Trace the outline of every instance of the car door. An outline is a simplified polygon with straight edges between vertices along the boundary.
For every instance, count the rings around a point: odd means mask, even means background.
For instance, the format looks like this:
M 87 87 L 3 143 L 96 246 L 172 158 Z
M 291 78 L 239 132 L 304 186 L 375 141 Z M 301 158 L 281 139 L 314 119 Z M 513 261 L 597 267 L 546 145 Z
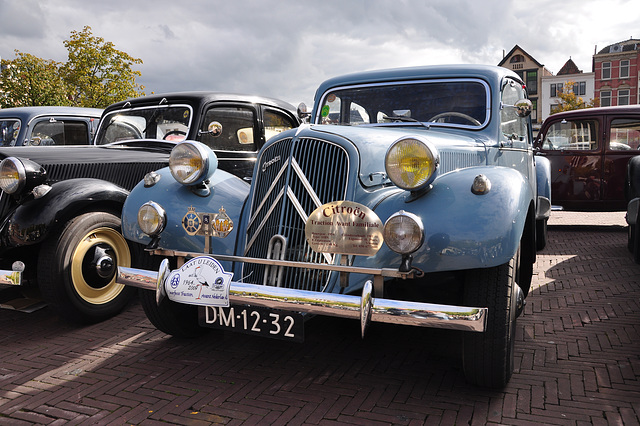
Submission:
M 199 131 L 200 141 L 214 150 L 218 158 L 219 167 L 224 170 L 246 179 L 251 177 L 257 153 L 268 137 L 283 130 L 295 127 L 293 120 L 275 108 L 269 108 L 254 104 L 214 103 L 208 106 L 201 122 Z
M 612 115 L 605 116 L 605 145 L 603 175 L 603 199 L 611 209 L 620 210 L 626 210 L 625 184 L 627 165 L 630 158 L 640 154 L 640 116 L 631 114 Z
M 552 204 L 570 210 L 586 210 L 591 209 L 602 201 L 603 163 L 603 142 L 602 134 L 603 125 L 601 116 L 580 115 L 575 117 L 554 119 L 550 117 L 545 123 L 538 136 L 536 143 L 538 154 L 548 158 L 551 165 L 551 174 Z

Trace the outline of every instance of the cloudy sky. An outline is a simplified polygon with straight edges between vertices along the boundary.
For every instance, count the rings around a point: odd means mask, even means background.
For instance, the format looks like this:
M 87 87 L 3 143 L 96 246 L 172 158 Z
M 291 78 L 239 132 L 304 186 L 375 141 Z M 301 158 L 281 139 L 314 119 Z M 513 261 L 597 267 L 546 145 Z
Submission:
M 595 50 L 616 42 L 640 37 L 640 17 L 636 0 L 517 0 L 328 0 L 311 2 L 302 0 L 237 0 L 229 1 L 207 0 L 0 0 L 0 58 L 15 59 L 15 50 L 64 63 L 68 55 L 62 41 L 69 39 L 71 32 L 90 26 L 93 34 L 115 44 L 116 48 L 144 61 L 137 68 L 143 75 L 138 81 L 147 93 L 187 90 L 231 91 L 277 97 L 296 105 L 302 101 L 312 105 L 314 90 L 324 79 L 345 73 L 374 69 L 449 63 L 471 63 L 496 64 L 517 44 L 555 74 L 570 57 L 585 72 L 591 71 L 591 58 Z

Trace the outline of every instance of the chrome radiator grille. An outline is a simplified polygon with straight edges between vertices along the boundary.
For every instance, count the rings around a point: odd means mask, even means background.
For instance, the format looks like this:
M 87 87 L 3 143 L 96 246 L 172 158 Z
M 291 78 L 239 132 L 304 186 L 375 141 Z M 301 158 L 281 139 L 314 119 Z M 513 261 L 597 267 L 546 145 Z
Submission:
M 260 160 L 260 172 L 254 178 L 254 190 L 246 238 L 245 255 L 251 257 L 266 258 L 315 263 L 334 263 L 333 255 L 323 255 L 315 252 L 308 246 L 305 236 L 305 224 L 308 217 L 316 208 L 331 201 L 344 200 L 347 192 L 349 169 L 348 154 L 343 148 L 335 144 L 315 139 L 285 139 L 266 148 Z M 243 270 L 244 281 L 248 283 L 270 285 L 315 291 L 322 291 L 331 277 L 330 272 L 316 270 L 311 264 L 309 269 L 273 267 L 246 263 Z
M 111 182 L 130 191 L 136 184 L 140 182 L 146 173 L 165 167 L 169 160 L 165 162 L 151 162 L 107 163 L 63 164 L 43 164 L 50 181 L 60 181 L 75 178 L 92 178 L 104 180 Z

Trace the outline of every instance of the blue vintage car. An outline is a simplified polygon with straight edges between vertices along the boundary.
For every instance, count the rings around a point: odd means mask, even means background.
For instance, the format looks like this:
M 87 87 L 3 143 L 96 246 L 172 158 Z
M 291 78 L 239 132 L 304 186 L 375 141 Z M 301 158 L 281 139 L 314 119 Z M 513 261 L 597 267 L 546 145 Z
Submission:
M 533 156 L 530 103 L 523 83 L 514 72 L 495 66 L 434 66 L 358 73 L 330 79 L 319 86 L 308 124 L 272 137 L 259 152 L 251 185 L 217 168 L 217 157 L 202 144 L 188 140 L 173 149 L 169 167 L 148 175 L 130 194 L 123 209 L 122 224 L 124 237 L 148 246 L 150 269 L 119 268 L 117 282 L 142 288 L 141 301 L 149 319 L 159 329 L 172 335 L 195 336 L 210 327 L 301 341 L 304 331 L 303 320 L 316 314 L 359 319 L 363 336 L 370 321 L 463 330 L 463 365 L 468 381 L 482 386 L 499 387 L 505 385 L 513 372 L 515 323 L 530 287 L 537 248 L 543 247 L 550 208 L 549 161 Z

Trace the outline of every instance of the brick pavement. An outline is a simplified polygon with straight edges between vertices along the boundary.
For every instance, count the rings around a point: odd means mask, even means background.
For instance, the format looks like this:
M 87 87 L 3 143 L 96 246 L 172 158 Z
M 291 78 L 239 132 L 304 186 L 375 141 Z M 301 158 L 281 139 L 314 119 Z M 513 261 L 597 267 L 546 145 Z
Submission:
M 634 265 L 627 250 L 623 214 L 554 212 L 550 222 L 549 243 L 536 264 L 533 288 L 523 315 L 518 322 L 515 372 L 509 386 L 498 392 L 468 386 L 463 380 L 458 352 L 460 333 L 373 324 L 365 340 L 360 340 L 357 322 L 332 318 L 318 318 L 308 324 L 303 345 L 235 334 L 211 334 L 199 340 L 180 340 L 163 335 L 150 325 L 136 302 L 116 318 L 83 328 L 63 322 L 46 308 L 30 314 L 0 309 L 0 424 L 180 424 L 191 425 L 222 424 L 508 424 L 627 425 L 640 424 L 640 265 Z

